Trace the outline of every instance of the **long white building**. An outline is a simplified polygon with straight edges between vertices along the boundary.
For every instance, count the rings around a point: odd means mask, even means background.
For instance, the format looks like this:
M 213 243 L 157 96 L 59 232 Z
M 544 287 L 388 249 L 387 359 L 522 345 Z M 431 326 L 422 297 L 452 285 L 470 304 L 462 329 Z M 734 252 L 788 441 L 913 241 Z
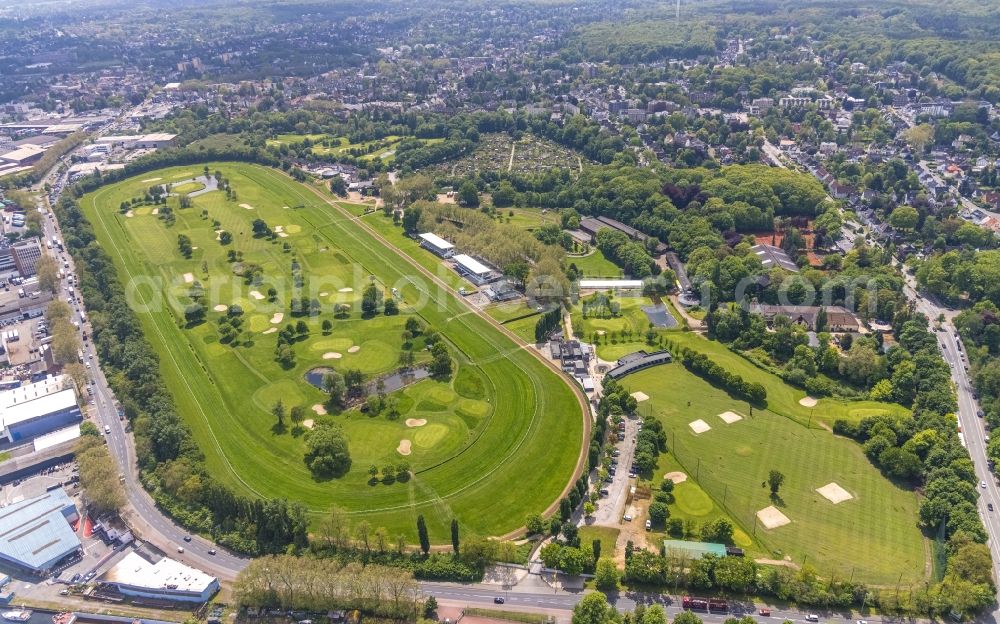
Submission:
M 169 558 L 164 557 L 154 564 L 148 561 L 135 552 L 131 552 L 99 578 L 99 582 L 113 587 L 124 595 L 187 602 L 203 603 L 208 601 L 219 589 L 218 579 L 201 571 Z

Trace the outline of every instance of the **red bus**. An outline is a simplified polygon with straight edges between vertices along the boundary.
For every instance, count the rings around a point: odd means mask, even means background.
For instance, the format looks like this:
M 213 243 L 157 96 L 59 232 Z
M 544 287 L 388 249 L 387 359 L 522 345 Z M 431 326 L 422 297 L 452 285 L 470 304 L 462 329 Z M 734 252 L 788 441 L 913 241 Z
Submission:
M 709 611 L 709 600 L 702 598 L 697 598 L 685 596 L 682 601 L 682 608 L 688 610 L 692 610 Z
M 708 610 L 715 612 L 728 612 L 728 602 L 723 599 L 713 598 L 708 601 Z

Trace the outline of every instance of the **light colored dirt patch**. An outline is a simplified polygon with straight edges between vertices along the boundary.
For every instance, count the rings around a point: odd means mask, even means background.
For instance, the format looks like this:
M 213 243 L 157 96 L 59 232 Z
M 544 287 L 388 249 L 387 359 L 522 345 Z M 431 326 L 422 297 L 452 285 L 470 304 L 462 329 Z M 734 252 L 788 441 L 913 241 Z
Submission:
M 356 353 L 360 350 L 360 346 L 356 345 L 350 347 L 347 351 L 349 352 L 347 353 Z
M 183 278 L 186 283 L 190 283 L 194 282 L 194 277 L 193 273 L 188 272 L 183 275 Z
M 340 359 L 342 356 L 342 354 L 335 352 L 325 352 L 322 357 L 324 360 L 335 359 Z
M 266 297 L 258 291 L 254 290 L 249 292 L 249 294 L 253 299 L 258 300 L 262 300 Z
M 254 207 L 250 205 L 245 203 L 241 203 L 240 206 L 242 208 L 249 210 L 254 210 Z
M 343 293 L 349 293 L 353 292 L 353 288 L 347 287 L 338 290 L 338 292 Z
M 224 304 L 219 304 L 213 307 L 214 311 L 219 312 L 223 312 L 227 310 L 228 308 L 229 307 Z
M 765 528 L 772 529 L 781 527 L 790 523 L 790 519 L 774 506 L 769 506 L 759 511 L 755 514 Z
M 411 454 L 411 441 L 407 439 L 402 439 L 399 444 L 396 450 L 400 455 L 407 456 Z
M 456 204 L 455 198 L 453 193 L 449 198 L 448 193 L 441 193 L 436 195 L 436 202 L 443 204 Z
M 684 472 L 674 471 L 675 472 L 670 472 L 664 475 L 664 480 L 669 480 L 676 484 L 682 483 L 686 481 L 688 477 Z
M 837 504 L 854 498 L 851 494 L 834 481 L 818 489 L 816 491 L 833 504 Z
M 303 427 L 308 429 L 312 429 L 314 425 L 314 419 L 306 419 L 301 422 Z M 320 407 L 322 409 L 322 405 L 314 406 L 314 411 L 316 407 Z M 325 408 L 323 412 L 325 414 Z
M 151 212 L 152 215 L 158 215 L 159 213 L 159 208 L 154 208 Z
M 606 334 L 606 331 L 604 330 L 599 330 L 595 333 L 598 335 L 602 336 Z
M 269 334 L 278 332 L 277 328 L 272 327 L 262 332 L 262 334 L 266 335 Z
M 126 218 L 130 218 L 134 217 L 134 211 L 132 210 L 130 210 L 125 213 Z
M 799 400 L 799 404 L 806 407 L 815 407 L 819 401 L 817 399 L 809 396 L 806 396 Z
M 425 419 L 411 419 L 406 419 L 405 423 L 407 427 L 419 427 L 425 425 L 428 421 Z
M 792 569 L 800 569 L 799 565 L 787 559 L 777 559 L 759 558 L 754 561 L 760 564 L 786 567 Z
M 643 402 L 648 400 L 649 396 L 644 393 L 640 391 L 638 391 L 631 394 L 632 397 L 636 399 L 637 402 Z
M 739 421 L 743 419 L 743 416 L 737 413 L 730 411 L 726 411 L 726 412 L 719 414 L 719 418 L 723 420 L 727 424 L 732 424 Z
M 162 178 L 160 177 L 155 177 L 143 180 L 142 179 L 142 183 L 147 183 L 154 182 L 162 180 Z
M 700 434 L 711 430 L 711 428 L 703 419 L 698 419 L 698 420 L 690 422 L 689 426 L 695 434 Z
M 280 323 L 283 319 L 283 313 L 279 312 L 273 315 L 269 323 L 276 324 Z

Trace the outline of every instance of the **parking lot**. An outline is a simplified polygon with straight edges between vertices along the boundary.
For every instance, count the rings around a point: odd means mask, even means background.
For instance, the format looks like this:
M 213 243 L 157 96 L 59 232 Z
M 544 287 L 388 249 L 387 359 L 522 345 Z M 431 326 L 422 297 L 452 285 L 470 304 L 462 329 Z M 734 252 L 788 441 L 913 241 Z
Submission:
M 615 458 L 614 475 L 610 477 L 612 482 L 600 484 L 600 489 L 607 490 L 607 494 L 600 497 L 596 512 L 586 524 L 614 527 L 620 527 L 626 508 L 626 503 L 630 489 L 636 480 L 629 477 L 629 470 L 632 464 L 640 421 L 637 417 L 625 418 L 623 435 L 624 439 L 617 442 L 612 449 L 619 453 Z M 618 432 L 617 426 L 612 426 L 613 432 Z

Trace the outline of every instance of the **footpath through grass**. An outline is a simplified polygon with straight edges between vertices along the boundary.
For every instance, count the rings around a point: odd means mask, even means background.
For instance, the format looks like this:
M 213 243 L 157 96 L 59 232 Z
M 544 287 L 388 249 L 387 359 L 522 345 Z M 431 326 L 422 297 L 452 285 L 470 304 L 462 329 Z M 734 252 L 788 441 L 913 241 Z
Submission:
M 145 207 L 123 216 L 117 207 L 156 183 L 185 180 L 201 173 L 201 167 L 178 167 L 150 173 L 102 188 L 82 198 L 80 203 L 136 302 L 151 309 L 138 315 L 148 338 L 160 356 L 161 372 L 213 473 L 241 493 L 302 501 L 317 519 L 334 504 L 388 532 L 415 535 L 414 516 L 425 515 L 433 542 L 447 542 L 450 519 L 457 518 L 468 534 L 497 535 L 518 528 L 527 513 L 542 511 L 554 501 L 572 476 L 583 440 L 583 414 L 568 383 L 444 289 L 416 273 L 395 249 L 387 248 L 359 225 L 354 215 L 336 210 L 304 186 L 275 171 L 249 164 L 209 164 L 230 180 L 240 199 L 231 202 L 219 191 L 195 197 L 193 208 L 179 210 L 174 197 L 170 201 L 177 221 L 170 226 Z M 371 376 L 393 370 L 400 351 L 402 326 L 410 315 L 444 335 L 456 360 L 457 370 L 453 383 L 424 381 L 396 394 L 403 417 L 394 421 L 353 412 L 327 417 L 311 409 L 324 401 L 324 394 L 306 382 L 303 375 L 312 367 L 357 368 Z M 306 405 L 313 420 L 330 419 L 346 428 L 354 465 L 344 478 L 315 481 L 303 464 L 304 436 L 278 430 L 269 409 L 279 397 L 287 406 Z M 322 315 L 308 319 L 309 336 L 295 344 L 296 365 L 286 371 L 274 361 L 275 329 L 298 320 L 289 316 L 293 256 L 301 267 L 307 293 L 321 300 Z M 373 279 L 388 291 L 397 289 L 401 315 L 363 319 L 358 312 L 360 291 Z M 217 321 L 223 313 L 213 308 L 237 303 L 245 310 L 245 344 L 235 347 L 219 343 Z M 195 280 L 205 287 L 209 313 L 206 322 L 191 329 L 183 327 L 182 305 L 168 305 L 173 298 L 183 299 Z M 416 475 L 404 483 L 369 485 L 368 465 L 408 461 Z M 242 262 L 260 264 L 266 283 L 256 288 L 233 276 L 228 250 L 242 251 Z M 285 234 L 274 241 L 253 237 L 251 224 L 258 217 Z M 177 234 L 188 235 L 196 249 L 188 260 L 177 249 Z M 230 246 L 220 245 L 212 220 L 235 239 Z M 333 318 L 334 303 L 352 305 L 348 318 Z M 403 457 L 397 449 L 404 438 L 412 443 L 411 454 Z M 275 304 L 262 297 L 272 284 L 279 293 Z M 407 427 L 407 417 L 427 420 L 421 427 Z M 331 332 L 321 331 L 321 320 L 333 321 Z

